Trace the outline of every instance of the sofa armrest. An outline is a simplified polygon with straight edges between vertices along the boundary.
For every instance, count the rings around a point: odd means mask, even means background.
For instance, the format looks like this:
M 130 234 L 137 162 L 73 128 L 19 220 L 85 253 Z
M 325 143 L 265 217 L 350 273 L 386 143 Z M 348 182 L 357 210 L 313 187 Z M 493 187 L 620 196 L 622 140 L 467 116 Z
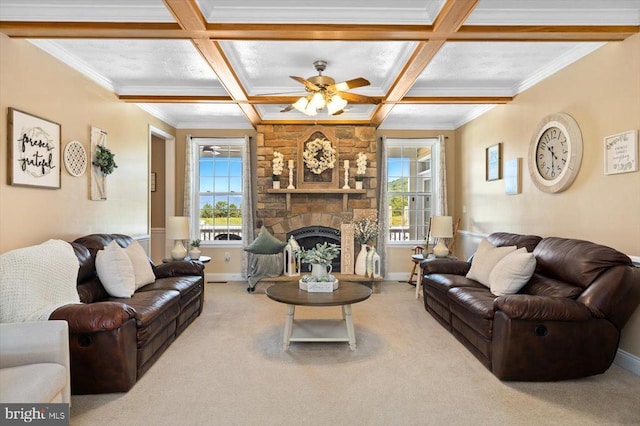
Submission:
M 4 368 L 43 363 L 54 363 L 63 366 L 66 371 L 66 383 L 61 391 L 63 403 L 70 403 L 71 382 L 70 377 L 70 354 L 69 347 L 68 326 L 65 321 L 38 321 L 36 322 L 10 323 L 0 324 L 0 368 Z
M 156 278 L 164 278 L 180 276 L 203 276 L 204 267 L 203 263 L 196 261 L 172 261 L 154 266 L 153 270 Z
M 529 295 L 510 295 L 497 297 L 494 302 L 494 308 L 503 312 L 511 319 L 550 321 L 585 321 L 593 318 L 589 309 L 583 304 L 571 299 Z
M 432 274 L 441 274 L 466 275 L 470 268 L 470 263 L 456 259 L 448 258 L 441 258 L 439 259 L 427 259 L 422 261 L 420 265 L 421 266 L 423 275 Z
M 68 322 L 70 333 L 73 334 L 92 333 L 117 329 L 130 319 L 135 318 L 136 312 L 131 306 L 117 302 L 97 302 L 89 304 L 71 304 L 63 306 L 55 310 L 50 316 L 50 320 L 64 320 Z

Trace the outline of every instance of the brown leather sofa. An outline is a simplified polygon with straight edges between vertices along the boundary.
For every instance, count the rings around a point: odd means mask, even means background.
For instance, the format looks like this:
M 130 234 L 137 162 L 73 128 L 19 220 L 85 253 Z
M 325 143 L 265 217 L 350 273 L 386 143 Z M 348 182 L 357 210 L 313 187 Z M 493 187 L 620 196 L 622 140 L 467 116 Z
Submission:
M 128 246 L 133 240 L 130 236 L 115 234 L 92 234 L 75 240 L 72 244 L 80 264 L 77 282 L 77 287 L 82 305 L 66 305 L 51 313 L 50 320 L 65 320 L 69 323 L 71 370 L 71 389 L 73 394 L 87 394 L 121 392 L 129 390 L 185 328 L 202 312 L 204 296 L 204 268 L 202 263 L 182 261 L 166 263 L 153 267 L 156 281 L 137 290 L 131 298 L 115 298 L 108 295 L 97 275 L 95 265 L 96 253 L 114 240 L 122 247 Z
M 486 286 L 465 277 L 472 263 L 451 259 L 438 259 L 422 261 L 424 302 L 426 310 L 446 328 L 491 371 L 501 380 L 538 381 L 562 380 L 600 374 L 608 369 L 615 357 L 621 330 L 640 302 L 640 268 L 634 267 L 627 256 L 611 248 L 581 240 L 502 233 L 494 233 L 487 238 L 494 246 L 511 246 L 524 247 L 535 256 L 537 263 L 533 276 L 518 294 L 495 297 Z

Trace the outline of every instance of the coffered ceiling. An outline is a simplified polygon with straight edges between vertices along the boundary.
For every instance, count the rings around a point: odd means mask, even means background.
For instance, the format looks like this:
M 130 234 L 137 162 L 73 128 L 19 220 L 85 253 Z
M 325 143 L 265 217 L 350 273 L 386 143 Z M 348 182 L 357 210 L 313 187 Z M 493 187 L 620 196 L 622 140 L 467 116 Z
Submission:
M 455 129 L 496 105 L 510 102 L 517 94 L 608 42 L 618 42 L 640 31 L 640 0 L 325 0 L 321 2 L 299 0 L 4 0 L 0 1 L 0 31 L 11 37 L 24 38 L 109 89 L 125 102 L 133 102 L 177 128 L 250 128 L 262 123 L 371 123 L 383 129 Z M 285 113 L 279 112 L 305 93 L 302 85 L 288 76 L 310 77 L 318 74 L 313 67 L 314 60 L 328 61 L 325 74 L 339 82 L 363 76 L 372 84 L 348 91 L 373 98 L 370 104 L 350 103 L 343 114 L 329 117 L 324 110 L 313 118 L 294 110 Z

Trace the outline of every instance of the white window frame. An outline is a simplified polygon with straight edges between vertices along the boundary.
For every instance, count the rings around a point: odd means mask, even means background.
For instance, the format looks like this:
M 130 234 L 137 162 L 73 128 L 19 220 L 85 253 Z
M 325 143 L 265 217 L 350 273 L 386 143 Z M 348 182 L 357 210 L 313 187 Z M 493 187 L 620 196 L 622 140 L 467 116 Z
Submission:
M 245 145 L 245 139 L 236 137 L 230 138 L 221 138 L 195 137 L 191 139 L 194 146 L 192 153 L 194 158 L 192 172 L 193 187 L 191 216 L 192 224 L 198 224 L 192 227 L 192 239 L 200 239 L 200 233 L 200 157 L 199 159 L 200 146 L 205 145 L 222 145 L 238 147 L 240 150 L 242 158 L 242 167 L 243 171 L 242 176 L 243 181 L 242 185 L 243 191 L 241 192 L 243 199 L 246 195 L 244 189 L 246 186 L 244 181 L 247 177 L 245 171 L 245 162 L 249 161 Z M 244 240 L 201 240 L 201 247 L 243 247 L 247 241 Z M 245 207 L 246 203 L 242 202 L 242 217 L 246 215 Z
M 439 140 L 436 136 L 431 138 L 415 138 L 409 139 L 391 138 L 387 138 L 386 143 L 386 158 L 389 159 L 389 151 L 393 148 L 423 148 L 429 146 L 431 147 L 431 203 L 430 208 L 432 218 L 435 211 L 439 211 L 436 204 L 439 203 L 438 190 L 435 186 L 435 178 L 438 172 L 439 156 Z M 405 247 L 420 245 L 424 244 L 424 236 L 418 239 L 402 240 L 390 240 L 390 229 L 386 229 L 385 234 L 386 242 L 387 246 Z M 425 192 L 414 190 L 407 193 L 410 197 L 410 193 L 421 194 Z M 388 182 L 383 182 L 384 188 L 384 192 L 388 190 Z M 387 178 L 389 175 L 388 164 L 386 164 L 387 172 Z M 389 227 L 391 223 L 391 215 L 388 218 Z M 387 192 L 387 200 L 390 200 L 389 192 Z M 416 172 L 416 178 L 419 174 Z

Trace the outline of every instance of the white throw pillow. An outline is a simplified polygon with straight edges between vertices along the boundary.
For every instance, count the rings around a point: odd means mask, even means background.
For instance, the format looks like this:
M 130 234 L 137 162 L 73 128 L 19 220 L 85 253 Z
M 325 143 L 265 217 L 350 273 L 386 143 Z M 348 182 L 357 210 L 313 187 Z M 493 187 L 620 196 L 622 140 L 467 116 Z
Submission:
M 512 294 L 516 294 L 531 278 L 536 268 L 536 260 L 534 254 L 529 252 L 523 247 L 509 254 L 501 259 L 495 266 L 491 272 L 489 278 L 491 293 L 497 296 Z
M 155 276 L 147 255 L 143 248 L 137 241 L 134 241 L 124 249 L 132 264 L 135 278 L 135 288 L 136 290 L 155 281 Z
M 130 298 L 135 290 L 135 277 L 132 263 L 124 249 L 119 246 L 115 240 L 110 243 L 102 250 L 98 251 L 96 258 L 96 269 L 99 278 L 108 293 L 113 297 L 117 297 Z
M 482 239 L 475 254 L 474 255 L 470 269 L 466 275 L 467 278 L 477 281 L 486 287 L 490 287 L 490 283 L 489 276 L 495 265 L 504 257 L 510 253 L 516 251 L 516 246 L 512 246 L 496 247 L 485 239 Z

